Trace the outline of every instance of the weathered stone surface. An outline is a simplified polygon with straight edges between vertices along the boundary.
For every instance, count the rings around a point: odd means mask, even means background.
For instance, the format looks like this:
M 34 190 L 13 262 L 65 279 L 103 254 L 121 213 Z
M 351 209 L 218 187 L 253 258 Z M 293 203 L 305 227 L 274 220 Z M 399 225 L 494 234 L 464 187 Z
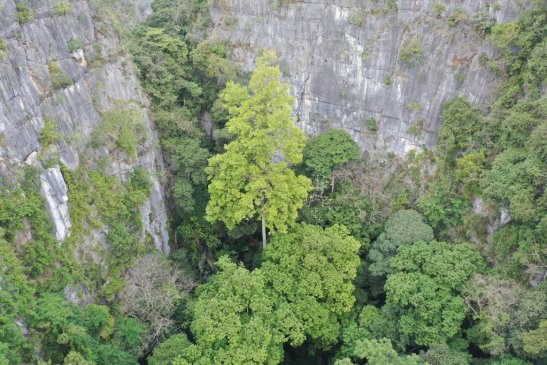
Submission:
M 105 170 L 124 181 L 134 168 L 141 167 L 149 171 L 153 181 L 152 195 L 142 208 L 143 225 L 160 251 L 168 252 L 167 217 L 163 194 L 158 178 L 162 175 L 163 163 L 156 134 L 146 108 L 148 102 L 141 88 L 130 60 L 119 51 L 119 41 L 114 32 L 104 29 L 105 24 L 94 14 L 89 1 L 80 0 L 70 1 L 71 9 L 66 15 L 55 15 L 53 10 L 58 1 L 50 0 L 30 0 L 33 18 L 24 24 L 18 24 L 14 0 L 0 0 L 0 37 L 8 47 L 0 61 L 0 176 L 10 179 L 14 175 L 19 165 L 25 163 L 38 167 L 41 172 L 42 191 L 53 220 L 58 239 L 65 239 L 71 221 L 68 215 L 67 188 L 58 165 L 48 169 L 43 167 L 44 158 L 58 156 L 59 161 L 73 170 L 91 158 L 110 157 Z M 118 107 L 118 103 L 130 103 L 141 109 L 147 137 L 145 142 L 138 147 L 138 157 L 132 161 L 116 156 L 107 156 L 104 149 L 93 150 L 87 147 L 93 131 L 101 121 L 100 113 Z M 54 146 L 41 146 L 39 137 L 46 118 L 54 122 L 61 137 Z M 136 0 L 128 21 L 138 21 L 150 14 L 152 0 Z M 51 73 L 47 66 L 56 62 L 72 85 L 65 87 L 54 87 Z M 96 233 L 89 237 L 93 240 L 104 240 L 104 235 Z M 76 40 L 80 47 L 75 50 L 69 48 L 69 43 Z
M 47 169 L 41 174 L 41 193 L 45 198 L 47 206 L 52 218 L 53 223 L 55 227 L 56 238 L 59 240 L 63 240 L 68 236 L 68 231 L 71 226 L 68 207 L 68 190 L 59 166 Z
M 291 90 L 296 99 L 295 109 L 299 126 L 309 134 L 315 134 L 332 127 L 347 130 L 363 149 L 371 151 L 391 151 L 402 156 L 414 149 L 434 149 L 441 123 L 439 117 L 444 102 L 462 94 L 477 103 L 484 102 L 496 87 L 496 78 L 479 60 L 495 55 L 496 51 L 484 41 L 484 36 L 466 21 L 451 27 L 449 17 L 458 13 L 471 19 L 480 12 L 501 22 L 513 21 L 523 9 L 529 6 L 527 1 L 503 0 L 495 2 L 478 0 L 400 0 L 394 1 L 340 0 L 289 0 L 283 1 L 261 0 L 218 0 L 210 11 L 214 24 L 210 36 L 232 44 L 232 57 L 247 70 L 251 70 L 257 55 L 265 49 L 276 50 L 282 61 L 282 68 L 291 82 Z M 410 41 L 417 39 L 424 53 L 414 66 L 405 64 L 401 57 Z M 446 9 L 439 15 L 435 14 L 434 5 L 443 3 Z

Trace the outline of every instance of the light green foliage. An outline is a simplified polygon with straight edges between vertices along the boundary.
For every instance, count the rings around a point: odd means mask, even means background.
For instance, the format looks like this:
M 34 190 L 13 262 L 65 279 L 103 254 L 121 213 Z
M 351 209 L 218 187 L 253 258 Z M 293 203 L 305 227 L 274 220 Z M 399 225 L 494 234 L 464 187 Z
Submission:
M 48 66 L 48 70 L 51 82 L 54 89 L 65 88 L 72 85 L 72 81 L 65 73 L 57 62 L 49 62 L 47 66 Z
M 150 365 L 172 365 L 173 361 L 179 356 L 184 349 L 189 347 L 192 345 L 187 336 L 187 335 L 180 333 L 171 336 L 166 340 L 157 346 L 154 350 L 153 354 L 147 358 L 147 363 Z
M 509 47 L 513 46 L 517 42 L 519 34 L 519 23 L 505 23 L 503 24 L 498 24 L 492 27 L 489 37 L 489 41 L 496 46 L 506 52 L 510 52 Z
M 499 356 L 508 352 L 508 345 L 505 338 L 507 329 L 510 325 L 511 319 L 511 313 L 515 311 L 518 305 L 519 299 L 523 292 L 523 288 L 516 283 L 491 276 L 476 275 L 471 281 L 469 286 L 465 294 L 466 303 L 471 310 L 472 318 L 477 321 L 473 327 L 468 330 L 468 338 L 478 345 L 482 350 L 495 356 Z
M 57 129 L 57 125 L 55 121 L 49 118 L 44 118 L 44 127 L 40 131 L 40 137 L 39 139 L 40 143 L 43 147 L 47 147 L 53 144 L 55 144 L 59 141 L 61 137 Z
M 248 88 L 230 82 L 221 96 L 229 112 L 230 118 L 227 124 L 228 131 L 235 136 L 234 140 L 225 146 L 226 152 L 212 157 L 206 170 L 211 182 L 208 189 L 211 197 L 207 209 L 207 219 L 212 222 L 222 220 L 230 230 L 244 220 L 253 219 L 256 215 L 265 220 L 267 228 L 271 231 L 285 232 L 294 222 L 311 186 L 309 179 L 303 176 L 296 176 L 290 165 L 301 162 L 305 138 L 301 130 L 294 125 L 290 116 L 293 101 L 289 93 L 288 86 L 281 81 L 281 73 L 278 67 L 274 66 L 277 58 L 273 52 L 266 52 L 257 61 L 257 66 L 251 77 Z
M 467 154 L 456 160 L 456 166 L 454 173 L 457 180 L 464 185 L 464 192 L 471 196 L 479 193 L 480 191 L 479 182 L 483 172 L 485 169 L 486 157 L 483 150 L 480 152 Z
M 446 344 L 440 343 L 431 345 L 429 349 L 422 356 L 425 361 L 430 365 L 466 365 L 470 364 L 471 358 L 470 354 L 452 349 Z
M 33 18 L 33 12 L 28 3 L 26 0 L 23 0 L 16 2 L 17 19 L 20 24 L 26 23 L 32 20 Z
M 53 9 L 53 13 L 57 16 L 60 16 L 68 14 L 72 9 L 72 5 L 67 1 L 62 0 L 62 1 L 57 2 Z
M 547 352 L 547 320 L 542 320 L 539 325 L 539 329 L 529 331 L 523 334 L 524 351 L 532 356 Z
M 0 38 L 0 59 L 6 57 L 7 45 L 6 41 L 4 39 Z
M 196 339 L 196 345 L 199 349 L 203 357 L 208 358 L 211 364 L 278 364 L 283 357 L 282 345 L 284 338 L 277 328 L 276 317 L 273 311 L 274 302 L 272 295 L 265 289 L 266 282 L 265 275 L 258 269 L 251 272 L 231 262 L 224 256 L 217 264 L 220 270 L 209 282 L 198 289 L 198 296 L 194 308 L 194 319 L 192 323 L 192 331 Z
M 446 6 L 443 4 L 439 3 L 435 3 L 432 9 L 433 11 L 436 16 L 440 16 L 446 9 Z
M 44 202 L 40 194 L 40 183 L 34 170 L 29 169 L 25 178 L 23 189 L 4 190 L 0 192 L 0 225 L 5 231 L 5 237 L 8 242 L 12 242 L 18 233 L 26 229 L 26 223 L 29 223 L 33 233 L 32 240 L 25 245 L 19 253 L 26 265 L 28 275 L 33 278 L 38 279 L 38 285 L 40 289 L 50 288 L 55 289 L 63 288 L 69 278 L 72 267 L 72 252 L 68 251 L 66 244 L 56 242 L 52 234 L 53 228 L 48 214 L 44 208 Z
M 128 157 L 132 159 L 137 158 L 138 148 L 146 140 L 146 133 L 142 118 L 142 111 L 134 107 L 124 105 L 120 105 L 117 109 L 110 110 L 102 113 L 100 125 L 93 131 L 91 143 L 93 147 L 105 146 L 110 150 L 119 150 Z
M 366 126 L 368 131 L 372 133 L 376 133 L 378 130 L 378 126 L 377 122 L 375 118 L 370 118 L 366 120 Z M 388 85 L 387 81 L 386 84 L 387 85 Z M 390 82 L 389 85 L 391 82 L 390 80 Z
M 471 276 L 482 268 L 483 262 L 479 253 L 469 244 L 451 244 L 433 241 L 429 243 L 418 242 L 412 245 L 401 247 L 392 262 L 395 272 L 389 275 L 385 286 L 387 302 L 395 304 L 403 309 L 399 322 L 401 332 L 415 341 L 419 345 L 428 345 L 445 342 L 457 334 L 467 312 L 461 293 L 467 281 Z
M 72 351 L 68 353 L 63 362 L 63 365 L 95 365 L 95 363 L 90 361 L 85 360 L 85 359 L 82 355 L 77 352 L 73 351 Z
M 365 359 L 367 360 L 366 364 L 371 365 L 419 365 L 423 363 L 417 355 L 413 354 L 411 355 L 399 356 L 392 346 L 391 342 L 385 338 L 378 340 L 369 340 L 367 339 L 357 342 L 353 355 L 358 359 Z M 347 360 L 339 360 L 334 364 L 337 365 L 352 364 L 352 362 L 347 362 Z M 361 362 L 357 362 L 359 365 Z
M 132 173 L 126 187 L 117 178 L 108 175 L 103 171 L 91 169 L 84 165 L 74 172 L 62 167 L 63 174 L 69 190 L 70 214 L 72 223 L 70 241 L 75 242 L 89 232 L 91 228 L 109 227 L 106 237 L 106 241 L 109 245 L 109 252 L 107 256 L 109 267 L 108 276 L 110 280 L 102 287 L 103 293 L 106 297 L 111 296 L 121 289 L 123 282 L 120 278 L 123 273 L 129 266 L 133 259 L 144 253 L 149 243 L 143 240 L 139 207 L 149 195 L 150 183 L 146 172 L 141 169 L 137 169 Z M 87 279 L 91 281 L 95 280 L 103 284 L 103 279 L 94 275 L 87 275 Z
M 359 242 L 352 238 L 344 227 L 336 226 L 325 229 L 315 226 L 302 224 L 297 226 L 288 233 L 274 236 L 271 243 L 264 253 L 262 269 L 269 284 L 279 297 L 276 301 L 278 307 L 277 314 L 281 321 L 280 325 L 292 346 L 300 346 L 307 337 L 328 346 L 336 343 L 340 329 L 339 319 L 342 314 L 350 311 L 355 300 L 353 295 L 354 287 L 353 280 L 356 276 L 359 259 L 357 253 L 360 246 Z
M 304 164 L 310 173 L 314 186 L 317 190 L 322 191 L 328 186 L 329 182 L 334 186 L 333 176 L 333 172 L 349 162 L 359 159 L 360 155 L 359 146 L 355 143 L 347 132 L 340 130 L 332 129 L 312 139 L 307 142 L 303 152 Z
M 547 360 L 547 351 L 545 351 L 545 337 L 541 338 L 539 342 L 533 343 L 534 334 L 540 334 L 542 330 L 542 323 L 547 317 L 547 285 L 543 282 L 535 288 L 526 291 L 520 295 L 517 310 L 512 315 L 512 320 L 509 329 L 508 343 L 510 344 L 514 352 L 521 358 L 526 358 L 533 359 L 539 362 Z
M 433 231 L 431 227 L 425 223 L 422 215 L 414 210 L 402 210 L 393 214 L 386 222 L 384 231 L 373 244 L 369 252 L 368 258 L 371 262 L 369 269 L 372 275 L 381 277 L 393 272 L 393 268 L 390 262 L 391 258 L 395 256 L 400 247 L 417 242 L 429 242 L 433 240 Z
M 403 46 L 400 53 L 400 59 L 405 65 L 409 67 L 417 65 L 424 56 L 424 50 L 421 45 L 418 39 L 413 39 L 406 42 Z
M 379 339 L 388 334 L 386 331 L 388 324 L 385 317 L 383 317 L 379 309 L 371 305 L 367 305 L 361 309 L 356 318 L 347 323 L 342 329 L 341 346 L 337 353 L 336 357 L 341 358 L 345 358 L 354 357 L 356 345 L 361 340 Z
M 448 17 L 448 25 L 451 27 L 455 27 L 460 24 L 465 23 L 469 18 L 469 14 L 463 8 L 459 7 L 458 7 L 453 10 L 452 14 Z
M 541 323 L 547 315 L 547 294 L 544 283 L 533 289 L 528 289 L 511 280 L 508 280 L 493 276 L 476 275 L 473 279 L 465 294 L 466 302 L 470 309 L 475 323 L 468 331 L 468 338 L 485 352 L 497 356 L 501 356 L 510 352 L 517 353 L 521 358 L 542 359 L 547 359 L 547 351 L 541 349 L 541 342 L 532 342 L 536 338 L 541 341 L 541 339 L 533 336 L 540 333 Z M 534 345 L 527 349 L 527 337 Z

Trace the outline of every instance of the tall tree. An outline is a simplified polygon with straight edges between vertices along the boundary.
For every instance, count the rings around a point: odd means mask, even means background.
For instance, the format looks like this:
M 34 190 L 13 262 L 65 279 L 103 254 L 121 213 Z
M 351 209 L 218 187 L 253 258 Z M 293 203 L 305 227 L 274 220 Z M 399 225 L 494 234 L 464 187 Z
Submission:
M 225 147 L 226 151 L 209 159 L 209 165 L 206 171 L 211 182 L 209 186 L 210 199 L 207 209 L 207 219 L 212 222 L 222 220 L 230 230 L 244 220 L 253 219 L 257 214 L 262 223 L 263 246 L 266 247 L 266 230 L 285 232 L 289 226 L 293 225 L 298 213 L 311 187 L 311 181 L 303 176 L 296 176 L 290 165 L 300 163 L 305 140 L 303 132 L 294 125 L 291 116 L 291 108 L 293 100 L 289 93 L 288 85 L 281 80 L 282 73 L 275 64 L 276 56 L 274 52 L 267 51 L 258 59 L 248 87 L 229 82 L 221 97 L 230 117 L 226 125 L 227 129 L 236 138 Z
M 279 325 L 293 346 L 300 346 L 308 338 L 327 346 L 335 344 L 340 332 L 340 317 L 350 311 L 355 301 L 353 293 L 355 289 L 353 282 L 356 276 L 359 259 L 358 252 L 361 244 L 350 236 L 346 228 L 338 225 L 324 229 L 320 227 L 306 224 L 298 224 L 286 234 L 275 235 L 263 255 L 264 261 L 262 267 L 267 282 L 278 296 L 276 300 Z
M 196 343 L 192 344 L 186 341 L 177 341 L 173 346 L 181 346 L 179 358 L 174 360 L 174 364 L 225 365 L 251 364 L 259 365 L 263 364 L 272 365 L 279 364 L 283 357 L 282 345 L 284 341 L 284 336 L 277 328 L 273 297 L 267 288 L 264 275 L 259 268 L 251 272 L 231 261 L 224 255 L 217 263 L 220 270 L 208 283 L 198 287 L 197 298 L 193 311 L 194 317 L 191 327 Z M 159 359 L 159 354 L 154 353 L 154 357 Z

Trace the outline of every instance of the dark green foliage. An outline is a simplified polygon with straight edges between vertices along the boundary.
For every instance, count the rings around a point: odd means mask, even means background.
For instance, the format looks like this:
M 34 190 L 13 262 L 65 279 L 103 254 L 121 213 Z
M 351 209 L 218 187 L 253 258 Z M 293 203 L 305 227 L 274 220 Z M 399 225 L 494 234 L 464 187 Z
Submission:
M 337 187 L 334 193 L 316 202 L 311 202 L 309 206 L 304 207 L 301 212 L 301 216 L 302 220 L 308 223 L 327 227 L 337 224 L 346 226 L 349 230 L 351 235 L 362 243 L 362 249 L 366 249 L 370 242 L 370 236 L 374 235 L 378 229 L 378 222 L 381 218 L 377 217 L 377 209 L 364 194 L 348 181 L 343 180 Z
M 445 105 L 442 115 L 443 126 L 440 133 L 437 148 L 438 155 L 451 166 L 455 163 L 455 159 L 460 156 L 461 152 L 468 148 L 479 148 L 478 141 L 476 147 L 474 140 L 478 132 L 484 124 L 480 111 L 475 108 L 463 97 L 459 97 L 450 102 Z
M 461 294 L 469 278 L 482 268 L 484 264 L 480 255 L 471 244 L 457 244 L 453 245 L 441 242 L 432 241 L 430 244 L 421 242 L 401 247 L 392 262 L 395 271 L 388 276 L 385 286 L 387 302 L 395 305 L 402 309 L 399 320 L 400 332 L 418 345 L 429 345 L 446 342 L 457 334 L 468 310 Z
M 413 354 L 400 356 L 393 348 L 391 342 L 385 338 L 378 340 L 370 340 L 366 339 L 357 341 L 353 354 L 353 358 L 366 360 L 366 364 L 371 365 L 417 365 L 424 364 L 417 355 Z M 336 361 L 334 365 L 359 364 L 365 364 L 362 362 L 352 362 L 346 359 Z
M 359 146 L 355 143 L 347 132 L 340 130 L 332 129 L 312 139 L 307 142 L 304 151 L 304 164 L 308 170 L 317 190 L 322 191 L 330 184 L 334 190 L 333 172 L 347 163 L 358 159 L 360 155 Z
M 453 185 L 449 180 L 450 176 L 443 176 L 429 186 L 429 190 L 419 198 L 417 205 L 423 213 L 427 220 L 439 237 L 445 237 L 456 227 L 462 226 L 464 216 L 470 211 L 471 203 L 469 199 L 453 190 Z
M 162 106 L 173 104 L 181 100 L 183 92 L 189 93 L 190 97 L 196 97 L 201 94 L 201 90 L 198 85 L 187 80 L 187 70 L 186 63 L 188 59 L 188 47 L 181 39 L 172 36 L 166 33 L 163 29 L 141 26 L 135 32 L 136 40 L 133 52 L 135 61 L 141 73 L 141 81 L 148 94 L 157 105 Z
M 386 222 L 384 231 L 373 244 L 369 252 L 368 258 L 371 262 L 369 270 L 373 276 L 385 276 L 393 271 L 390 261 L 397 253 L 397 251 L 400 247 L 417 242 L 429 242 L 433 240 L 433 229 L 425 223 L 423 218 L 418 212 L 411 210 L 402 210 L 393 214 Z

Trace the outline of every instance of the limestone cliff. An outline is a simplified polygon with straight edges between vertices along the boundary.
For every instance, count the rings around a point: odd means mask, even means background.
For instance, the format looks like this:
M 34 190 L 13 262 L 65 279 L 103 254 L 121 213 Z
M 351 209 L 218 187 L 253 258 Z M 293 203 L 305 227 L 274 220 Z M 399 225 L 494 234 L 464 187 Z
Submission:
M 444 102 L 462 94 L 477 103 L 485 102 L 496 88 L 496 76 L 486 65 L 496 54 L 496 49 L 488 44 L 481 28 L 488 24 L 512 21 L 529 5 L 526 1 L 502 0 L 497 2 L 473 0 L 390 0 L 386 1 L 378 0 L 216 0 L 210 12 L 213 22 L 211 37 L 232 44 L 232 57 L 247 70 L 252 69 L 255 58 L 264 49 L 273 49 L 279 53 L 283 68 L 291 83 L 298 123 L 305 132 L 313 135 L 331 127 L 341 128 L 349 132 L 363 149 L 371 151 L 391 151 L 402 156 L 414 149 L 434 149 L 441 123 L 439 117 Z
M 32 0 L 17 9 L 15 0 L 0 0 L 0 74 L 0 177 L 13 181 L 21 166 L 26 164 L 38 167 L 44 197 L 54 222 L 57 238 L 61 240 L 67 237 L 71 224 L 68 206 L 67 187 L 60 168 L 61 163 L 72 170 L 95 161 L 106 161 L 105 171 L 123 181 L 138 166 L 150 172 L 153 187 L 149 199 L 141 208 L 143 226 L 159 250 L 168 251 L 167 215 L 159 179 L 164 169 L 156 135 L 147 110 L 147 100 L 140 86 L 134 69 L 116 34 L 96 10 L 100 8 L 100 2 L 79 0 L 67 2 L 44 0 Z M 100 125 L 102 113 L 130 102 L 142 116 L 144 140 L 138 145 L 136 158 L 126 158 L 104 148 L 90 148 L 89 144 L 94 130 Z M 131 7 L 122 10 L 127 19 L 122 20 L 123 25 L 142 19 L 149 13 L 151 0 L 129 2 Z M 41 131 L 49 127 L 57 136 L 46 145 Z M 97 234 L 99 242 L 102 236 Z

